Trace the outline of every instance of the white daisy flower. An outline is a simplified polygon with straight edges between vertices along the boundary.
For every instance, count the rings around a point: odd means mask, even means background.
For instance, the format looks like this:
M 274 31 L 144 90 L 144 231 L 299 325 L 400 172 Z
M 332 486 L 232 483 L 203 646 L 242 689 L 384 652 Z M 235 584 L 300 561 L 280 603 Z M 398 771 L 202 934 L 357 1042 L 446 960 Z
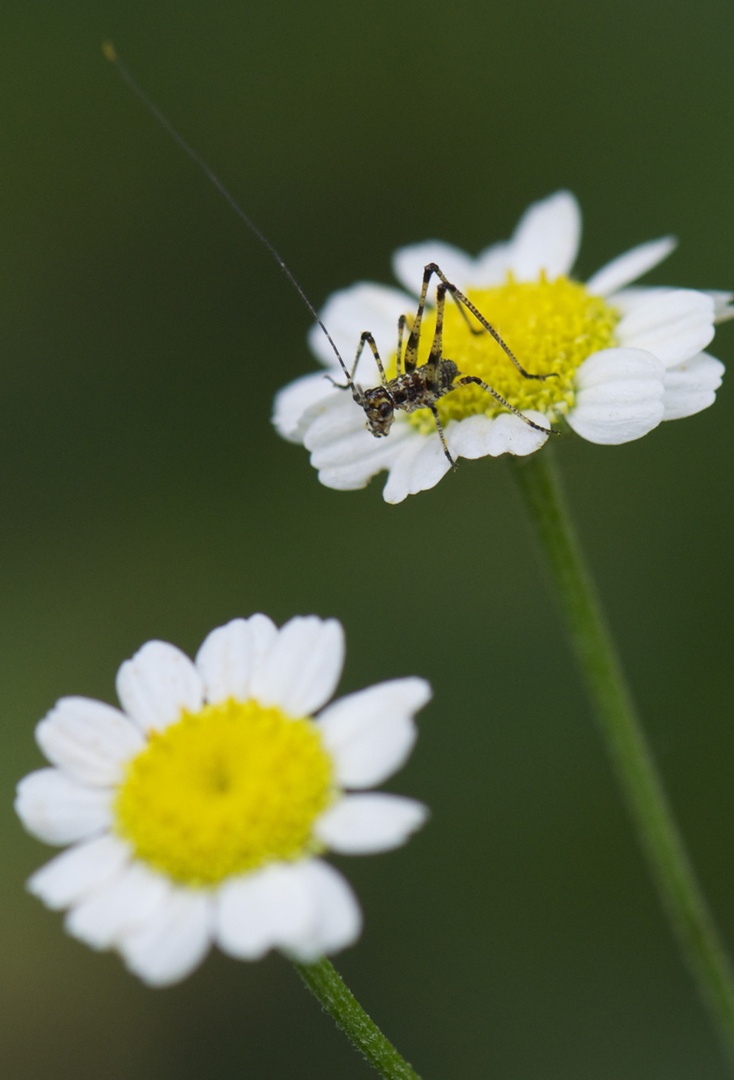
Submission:
M 62 698 L 35 730 L 38 743 L 52 766 L 27 775 L 19 784 L 15 808 L 28 831 L 49 844 L 72 845 L 31 877 L 28 888 L 53 909 L 67 909 L 65 929 L 95 949 L 117 949 L 130 969 L 150 985 L 171 984 L 191 973 L 214 943 L 233 957 L 253 960 L 276 948 L 304 963 L 352 944 L 361 932 L 361 910 L 345 878 L 320 857 L 327 849 L 344 855 L 387 851 L 400 845 L 426 820 L 427 809 L 414 799 L 363 790 L 381 783 L 405 763 L 416 737 L 414 715 L 430 698 L 430 686 L 418 677 L 382 683 L 327 704 L 341 676 L 345 637 L 338 621 L 299 616 L 278 629 L 268 617 L 258 614 L 213 630 L 192 661 L 171 644 L 152 640 L 121 666 L 116 683 L 122 710 L 82 697 Z
M 617 444 L 640 438 L 665 420 L 689 416 L 711 405 L 725 368 L 704 350 L 714 336 L 714 323 L 732 315 L 732 294 L 660 287 L 630 287 L 630 283 L 660 263 L 676 246 L 672 236 L 645 243 L 608 263 L 584 285 L 569 277 L 579 246 L 582 218 L 574 195 L 562 191 L 528 208 L 509 241 L 488 247 L 475 258 L 440 240 L 398 249 L 393 260 L 394 273 L 407 292 L 377 284 L 358 283 L 331 296 L 320 316 L 349 366 L 362 331 L 371 330 L 390 379 L 396 374 L 397 324 L 400 315 L 413 319 L 425 265 L 435 262 L 498 331 L 528 373 L 554 376 L 541 381 L 524 378 L 488 333 L 475 333 L 479 324 L 450 302 L 446 303 L 442 354 L 455 362 L 460 373 L 479 377 L 527 418 L 544 427 L 562 418 L 581 437 L 600 444 Z M 365 429 L 365 413 L 349 394 L 318 373 L 297 379 L 276 396 L 273 422 L 281 435 L 308 448 L 322 484 L 340 490 L 362 488 L 378 471 L 389 471 L 383 497 L 391 504 L 435 485 L 450 468 L 431 413 L 425 408 L 410 414 L 398 410 L 388 438 L 376 439 Z M 436 403 L 453 458 L 530 454 L 548 439 L 475 385 L 451 390 Z M 331 378 L 343 386 L 345 379 L 326 337 L 317 325 L 309 334 L 309 344 Z M 360 388 L 373 388 L 381 382 L 371 351 L 365 348 L 354 378 Z M 418 363 L 427 361 L 436 318 L 425 318 Z

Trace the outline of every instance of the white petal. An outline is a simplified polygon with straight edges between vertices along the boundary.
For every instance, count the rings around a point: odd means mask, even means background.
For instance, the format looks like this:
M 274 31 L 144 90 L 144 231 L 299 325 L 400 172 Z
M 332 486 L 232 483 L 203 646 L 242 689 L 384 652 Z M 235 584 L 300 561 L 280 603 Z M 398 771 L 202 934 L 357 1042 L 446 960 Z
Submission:
M 400 452 L 391 467 L 388 479 L 383 492 L 383 497 L 386 502 L 393 504 L 401 503 L 408 495 L 434 487 L 451 467 L 444 452 L 438 433 L 436 432 L 427 436 L 419 436 L 420 441 L 416 438 L 406 439 Z
M 714 290 L 704 290 L 709 297 L 713 300 L 715 312 L 715 321 L 718 323 L 734 318 L 734 293 L 730 292 Z
M 293 618 L 280 629 L 278 636 L 264 661 L 253 674 L 250 693 L 264 706 L 278 705 L 288 714 L 294 717 L 306 716 L 317 710 L 332 696 L 340 678 L 344 660 L 344 631 L 337 619 L 323 620 L 315 616 Z
M 47 843 L 61 845 L 88 838 L 109 827 L 112 819 L 111 806 L 112 790 L 79 784 L 57 769 L 49 768 L 31 773 L 18 783 L 15 809 L 26 829 L 39 839 Z
M 664 366 L 659 359 L 648 352 L 630 348 L 608 348 L 593 354 L 584 361 L 577 371 L 575 380 L 577 389 L 588 390 L 598 387 L 603 387 L 621 380 L 626 383 L 632 380 L 662 379 L 664 375 Z
M 321 956 L 337 952 L 356 941 L 362 929 L 362 917 L 359 905 L 349 884 L 333 867 L 317 858 L 298 866 L 302 882 L 308 894 L 311 911 L 311 924 L 299 941 L 293 942 L 286 950 L 297 959 L 306 963 L 313 962 Z
M 397 444 L 410 435 L 415 430 L 400 416 L 396 417 L 389 435 L 384 437 L 376 437 L 367 430 L 364 411 L 350 397 L 340 395 L 329 402 L 322 412 L 310 425 L 304 439 L 304 444 L 311 453 L 311 464 L 320 469 L 355 464 L 366 458 L 391 456 L 395 452 Z
M 27 883 L 28 890 L 43 901 L 50 909 L 59 910 L 79 901 L 119 875 L 130 860 L 130 851 L 127 845 L 113 835 L 106 834 L 89 841 L 80 843 L 59 854 L 34 873 Z
M 350 396 L 337 393 L 324 407 L 308 428 L 303 443 L 311 452 L 310 462 L 319 472 L 319 478 L 324 485 L 341 490 L 351 490 L 364 487 L 372 476 L 390 466 L 400 451 L 400 443 L 414 434 L 415 429 L 398 416 L 388 436 L 377 438 L 366 429 L 364 412 Z
M 425 680 L 417 678 L 405 678 L 382 683 L 342 698 L 327 707 L 317 718 L 324 746 L 334 759 L 337 781 L 341 787 L 364 788 L 379 784 L 401 767 L 409 755 L 416 738 L 414 715 L 431 698 L 431 688 Z
M 470 416 L 458 422 L 453 428 L 448 439 L 450 449 L 453 455 L 471 459 L 487 456 L 495 457 L 507 452 L 517 456 L 523 456 L 538 450 L 549 437 L 546 433 L 533 428 L 513 413 L 502 413 L 492 419 L 482 415 Z M 540 412 L 528 410 L 524 415 L 536 423 L 548 427 L 548 419 Z
M 676 419 L 692 415 L 710 406 L 715 401 L 715 393 L 721 383 L 725 369 L 723 364 L 715 358 L 705 353 L 701 353 L 680 365 L 666 371 L 664 379 L 665 392 L 663 396 L 664 420 Z
M 314 829 L 315 835 L 333 850 L 343 854 L 367 854 L 390 850 L 403 845 L 411 834 L 424 824 L 428 816 L 428 808 L 415 800 L 401 796 L 382 793 L 346 794 L 319 818 Z
M 311 413 L 303 441 L 304 446 L 310 451 L 318 451 L 341 442 L 347 443 L 357 436 L 363 440 L 366 447 L 371 446 L 375 438 L 366 429 L 365 411 L 355 402 L 350 393 L 332 389 L 332 395 L 323 402 L 317 413 Z
M 67 697 L 61 699 L 36 727 L 36 740 L 47 758 L 75 780 L 85 784 L 109 786 L 122 780 L 124 764 L 137 754 L 145 745 L 144 736 L 128 716 L 104 703 L 81 697 Z
M 170 899 L 171 887 L 162 875 L 152 872 L 142 862 L 136 861 L 131 863 L 104 885 L 101 886 L 70 909 L 65 920 L 65 927 L 69 933 L 96 949 L 105 949 L 119 943 L 123 934 L 141 925 Z
M 202 678 L 207 701 L 215 705 L 233 699 L 244 703 L 250 696 L 249 688 L 254 661 L 254 643 L 252 630 L 246 619 L 234 619 L 224 626 L 217 628 L 209 634 L 198 651 L 195 662 Z M 273 625 L 273 641 L 277 632 Z
M 356 490 L 365 487 L 373 476 L 391 467 L 401 448 L 401 443 L 407 441 L 407 436 L 398 441 L 396 437 L 397 432 L 393 431 L 388 440 L 381 440 L 373 451 L 354 461 L 319 468 L 318 475 L 319 481 L 328 488 L 336 490 Z
M 665 286 L 629 286 L 608 299 L 622 316 L 630 314 L 649 302 L 653 296 L 659 300 L 668 295 L 674 294 L 680 290 Z M 734 317 L 734 308 L 731 304 L 734 294 L 729 292 L 708 290 L 694 290 L 706 296 L 714 303 L 714 323 L 726 321 Z
M 464 292 L 474 281 L 475 260 L 464 252 L 452 245 L 439 240 L 431 240 L 400 248 L 394 253 L 392 263 L 394 275 L 398 281 L 416 297 L 420 294 L 425 266 L 432 262 L 437 264 L 451 283 Z M 438 279 L 434 279 L 429 298 L 433 303 Z M 405 311 L 412 311 L 409 306 Z M 416 306 L 413 300 L 412 309 Z
M 162 730 L 179 719 L 183 710 L 195 712 L 201 709 L 203 702 L 203 687 L 201 677 L 193 663 L 185 654 L 171 644 L 155 640 L 147 643 L 129 660 L 123 663 L 118 673 L 116 685 L 119 699 L 125 711 L 137 721 L 143 730 Z
M 260 613 L 254 613 L 247 621 L 252 636 L 253 646 L 253 670 L 262 664 L 277 640 L 279 630 L 270 618 Z
M 389 459 L 396 453 L 395 446 L 407 436 L 404 424 L 386 437 L 375 437 L 365 429 L 363 425 L 340 437 L 339 432 L 333 431 L 334 438 L 311 451 L 311 464 L 318 469 L 331 469 L 348 467 L 354 465 L 362 472 L 366 471 L 369 461 L 369 476 L 373 474 L 372 462 L 376 460 Z
M 415 307 L 415 299 L 396 289 L 373 283 L 359 282 L 330 296 L 319 314 L 341 354 L 347 368 L 351 371 L 362 332 L 367 330 L 371 332 L 384 363 L 396 350 L 398 320 L 401 314 L 411 312 Z M 311 328 L 308 337 L 309 347 L 332 373 L 338 362 L 322 330 L 316 325 Z M 380 383 L 379 373 L 370 349 L 365 346 L 354 379 L 363 386 L 372 387 Z
M 640 438 L 659 424 L 663 414 L 662 404 L 664 367 L 657 358 L 642 350 L 613 348 L 595 353 L 581 365 L 576 374 L 577 393 L 575 405 L 567 417 L 569 425 L 581 436 L 592 442 L 602 444 L 618 444 Z
M 677 239 L 671 235 L 659 239 L 641 244 L 608 263 L 589 279 L 586 285 L 587 291 L 594 295 L 606 296 L 622 288 L 638 278 L 667 258 L 677 245 Z
M 640 402 L 634 405 L 628 404 L 615 408 L 610 404 L 594 406 L 582 400 L 581 407 L 568 416 L 569 425 L 582 437 L 593 443 L 605 445 L 617 445 L 641 438 L 658 426 L 662 419 L 663 407 L 661 401 Z
M 547 198 L 531 205 L 522 216 L 510 242 L 508 254 L 509 267 L 519 281 L 536 280 L 543 270 L 550 280 L 569 273 L 575 261 L 579 246 L 581 230 L 581 216 L 578 203 L 573 194 L 567 191 L 560 191 Z
M 258 872 L 227 882 L 220 891 L 218 900 L 216 936 L 221 948 L 237 958 L 252 960 L 260 958 L 270 949 L 276 947 L 303 961 L 311 961 L 324 954 L 344 947 L 355 940 L 361 930 L 361 912 L 349 885 L 334 869 L 317 859 L 295 864 L 273 864 Z
M 615 330 L 616 339 L 625 347 L 646 350 L 662 360 L 666 367 L 676 365 L 701 351 L 712 340 L 714 333 L 714 301 L 708 296 L 696 290 L 680 290 L 659 292 L 653 290 L 645 302 L 639 303 L 621 319 Z
M 246 701 L 252 697 L 252 674 L 261 666 L 278 638 L 278 629 L 271 619 L 263 614 L 257 613 L 246 619 L 236 619 L 210 633 L 197 653 L 196 665 L 201 675 L 207 701 L 211 703 L 220 703 L 232 698 L 239 701 Z
M 274 399 L 272 422 L 280 435 L 289 441 L 301 444 L 309 422 L 304 422 L 304 417 L 312 407 L 320 404 L 335 392 L 333 385 L 322 372 L 307 375 L 293 381 L 277 393 Z
M 495 424 L 494 418 L 490 418 L 483 414 L 478 414 L 461 419 L 453 426 L 449 444 L 451 452 L 454 457 L 463 457 L 467 459 L 477 459 L 487 455 L 496 456 L 504 451 L 496 446 L 496 439 L 492 437 Z
M 128 968 L 148 985 L 161 987 L 181 981 L 199 965 L 208 952 L 213 936 L 213 912 L 214 902 L 209 892 L 175 888 L 165 904 L 158 908 L 140 927 L 124 936 L 118 947 Z
M 614 295 L 610 300 L 616 310 L 623 316 L 635 311 L 640 306 L 648 303 L 653 296 L 661 298 L 665 295 L 674 293 L 679 290 L 665 286 L 629 286 Z
M 288 945 L 303 938 L 312 922 L 312 913 L 308 895 L 301 878 L 300 867 L 290 864 L 274 863 L 261 870 L 226 882 L 219 891 L 216 910 L 216 938 L 222 950 L 237 958 L 251 960 L 259 959 L 272 948 Z
M 401 445 L 417 433 L 412 426 L 399 418 L 395 422 L 388 437 L 377 438 L 367 431 L 363 411 L 350 399 L 329 403 L 328 407 L 309 429 L 303 442 L 311 451 L 311 464 L 319 470 L 319 479 L 325 486 L 339 490 L 352 490 L 364 487 L 375 474 L 390 467 L 401 451 Z
M 330 393 L 316 404 L 307 408 L 301 419 L 299 429 L 302 433 L 301 442 L 310 450 L 312 439 L 319 439 L 322 429 L 329 434 L 329 438 L 335 438 L 337 433 L 345 435 L 365 428 L 365 414 L 349 392 L 330 386 Z
M 511 243 L 496 243 L 480 252 L 472 272 L 471 286 L 477 288 L 486 288 L 503 284 L 510 268 Z

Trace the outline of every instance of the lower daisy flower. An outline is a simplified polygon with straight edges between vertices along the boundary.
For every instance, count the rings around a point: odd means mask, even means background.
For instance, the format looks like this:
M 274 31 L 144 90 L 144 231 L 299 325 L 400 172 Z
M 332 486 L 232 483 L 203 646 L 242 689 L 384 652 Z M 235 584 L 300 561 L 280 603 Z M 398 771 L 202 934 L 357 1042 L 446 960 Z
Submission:
M 361 930 L 361 911 L 349 884 L 321 855 L 328 850 L 344 854 L 375 853 L 400 846 L 426 820 L 427 808 L 413 799 L 365 789 L 381 783 L 405 762 L 416 738 L 414 715 L 430 698 L 430 686 L 419 677 L 381 683 L 326 705 L 341 678 L 345 637 L 338 621 L 298 616 L 279 629 L 261 614 L 214 629 L 192 661 L 171 644 L 152 640 L 121 666 L 116 683 L 122 710 L 82 697 L 62 698 L 36 729 L 37 742 L 53 766 L 31 773 L 19 783 L 15 808 L 28 831 L 48 844 L 73 845 L 31 876 L 28 888 L 53 909 L 67 909 L 66 930 L 96 949 L 116 948 L 130 969 L 150 985 L 166 985 L 182 979 L 196 967 L 214 942 L 234 958 L 257 959 L 274 947 L 304 963 L 353 944 Z
M 351 358 L 362 331 L 371 330 L 390 379 L 396 374 L 397 323 L 401 316 L 412 319 L 425 265 L 434 262 L 496 329 L 528 372 L 553 378 L 528 380 L 515 368 L 501 347 L 456 305 L 446 304 L 442 354 L 456 363 L 459 373 L 480 378 L 527 418 L 543 428 L 563 418 L 577 434 L 594 443 L 617 444 L 640 438 L 665 420 L 692 415 L 713 403 L 724 365 L 704 351 L 714 335 L 714 322 L 733 316 L 730 293 L 629 285 L 673 251 L 675 239 L 667 237 L 640 245 L 606 265 L 584 285 L 569 276 L 577 254 L 581 229 L 580 210 L 573 195 L 563 190 L 527 209 L 509 242 L 491 246 L 474 259 L 450 245 L 435 240 L 397 250 L 393 262 L 395 275 L 409 292 L 364 282 L 333 294 L 320 314 L 342 356 Z M 388 438 L 377 440 L 365 429 L 365 415 L 348 392 L 332 385 L 345 380 L 328 340 L 317 325 L 310 333 L 310 346 L 328 371 L 299 378 L 276 395 L 273 421 L 281 436 L 306 446 L 323 485 L 343 490 L 363 487 L 376 472 L 389 471 L 383 497 L 391 504 L 435 485 L 450 468 L 431 411 L 397 412 Z M 529 454 L 540 448 L 548 437 L 475 385 L 450 390 L 436 404 L 449 451 L 454 458 Z M 354 376 L 363 389 L 380 385 L 379 370 L 369 350 L 364 350 Z M 435 324 L 426 313 L 418 364 L 427 362 Z

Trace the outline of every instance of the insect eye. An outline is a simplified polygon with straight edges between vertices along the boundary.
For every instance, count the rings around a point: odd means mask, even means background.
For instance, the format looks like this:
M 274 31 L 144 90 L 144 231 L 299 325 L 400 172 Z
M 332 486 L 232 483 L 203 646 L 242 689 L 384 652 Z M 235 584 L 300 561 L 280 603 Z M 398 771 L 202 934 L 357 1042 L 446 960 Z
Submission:
M 380 405 L 378 410 L 381 417 L 385 418 L 391 414 L 392 410 L 392 404 L 384 400 Z

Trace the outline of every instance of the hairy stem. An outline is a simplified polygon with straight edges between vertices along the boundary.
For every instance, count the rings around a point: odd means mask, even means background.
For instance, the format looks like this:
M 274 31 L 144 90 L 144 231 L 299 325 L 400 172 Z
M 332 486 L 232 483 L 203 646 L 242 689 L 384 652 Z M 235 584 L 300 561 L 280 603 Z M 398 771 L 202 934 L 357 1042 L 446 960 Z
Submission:
M 570 635 L 621 790 L 655 883 L 682 954 L 713 1017 L 730 1062 L 734 1066 L 734 982 L 731 966 L 688 856 L 636 711 L 612 640 L 566 508 L 551 448 L 547 447 L 525 459 L 513 459 L 514 472 L 555 583 Z
M 353 1045 L 386 1080 L 421 1080 L 418 1075 L 402 1057 L 360 1005 L 331 963 L 324 958 L 312 964 L 293 963 L 296 969 L 307 986 Z

